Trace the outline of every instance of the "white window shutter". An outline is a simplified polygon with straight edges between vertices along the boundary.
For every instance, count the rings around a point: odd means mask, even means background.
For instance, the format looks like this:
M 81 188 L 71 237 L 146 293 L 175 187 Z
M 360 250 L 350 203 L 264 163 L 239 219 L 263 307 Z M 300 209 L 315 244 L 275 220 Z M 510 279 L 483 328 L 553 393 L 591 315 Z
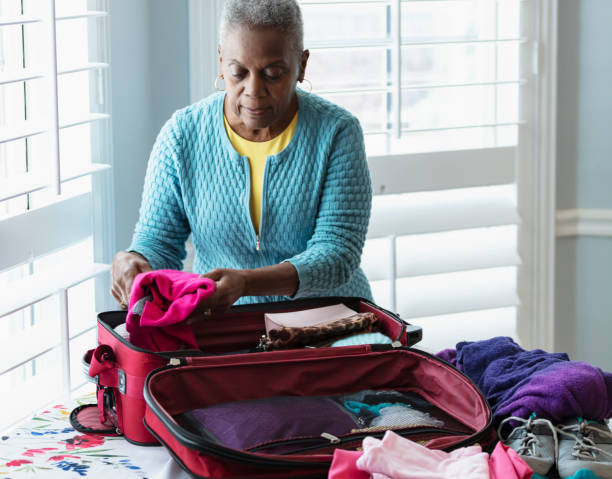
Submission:
M 107 14 L 105 1 L 77 2 L 54 0 L 31 2 L 7 0 L 0 5 L 0 179 L 0 236 L 3 246 L 0 256 L 0 385 L 0 393 L 11 402 L 0 415 L 0 429 L 59 396 L 66 396 L 83 384 L 83 378 L 75 373 L 84 349 L 95 344 L 95 280 L 108 273 L 109 265 L 96 262 L 96 249 L 104 240 L 99 233 L 105 211 L 112 210 L 108 192 L 96 186 L 111 167 L 110 149 L 99 146 L 109 143 L 109 107 L 107 103 L 108 73 Z
M 424 326 L 423 346 L 432 350 L 453 347 L 458 341 L 501 334 L 515 335 L 517 296 L 516 276 L 521 260 L 516 249 L 520 225 L 516 194 L 516 169 L 520 127 L 527 124 L 519 115 L 519 103 L 527 80 L 519 75 L 520 47 L 529 41 L 521 24 L 521 0 L 411 1 L 398 0 L 350 2 L 313 0 L 301 2 L 305 22 L 306 46 L 311 52 L 306 76 L 313 83 L 313 91 L 348 109 L 359 118 L 364 131 L 374 195 L 371 221 L 361 264 L 371 283 L 375 301 L 399 313 L 407 321 Z

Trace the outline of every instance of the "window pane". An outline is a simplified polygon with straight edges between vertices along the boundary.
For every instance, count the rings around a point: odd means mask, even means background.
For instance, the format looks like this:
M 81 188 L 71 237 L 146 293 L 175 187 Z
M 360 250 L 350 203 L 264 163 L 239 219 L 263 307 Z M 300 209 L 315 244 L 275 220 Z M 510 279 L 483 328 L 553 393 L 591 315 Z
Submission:
M 74 389 L 88 382 L 88 381 L 83 368 L 82 361 L 83 356 L 87 350 L 95 348 L 97 345 L 97 331 L 94 329 L 70 341 L 70 353 L 71 359 L 70 363 L 71 385 L 71 389 Z
M 518 80 L 518 43 L 505 43 L 501 44 L 487 43 L 485 44 L 450 44 L 421 47 L 406 46 L 402 47 L 402 81 L 404 86 L 427 84 L 443 84 L 477 82 L 506 81 Z M 496 73 L 496 57 L 498 66 Z
M 366 154 L 371 156 L 378 155 L 387 154 L 391 149 L 391 138 L 392 134 L 390 132 L 386 133 L 376 133 L 372 134 L 364 133 L 364 139 L 366 151 Z
M 11 83 L 0 86 L 0 126 L 14 127 L 18 124 L 26 120 L 26 115 L 25 100 L 26 94 L 24 81 L 19 83 Z
M 91 138 L 91 131 L 93 124 L 87 123 L 60 130 L 60 154 L 62 171 L 68 174 L 73 171 L 83 168 L 92 163 Z
M 358 94 L 327 94 L 322 96 L 332 102 L 345 108 L 358 118 L 364 131 L 380 130 L 386 128 L 387 122 L 386 93 L 360 93 Z
M 55 0 L 56 16 L 60 17 L 63 16 L 78 14 L 83 13 L 87 11 L 87 0 Z
M 93 253 L 92 238 L 87 239 L 87 240 L 77 243 L 62 250 L 56 253 L 45 256 L 33 262 L 33 269 L 35 273 L 50 272 L 66 269 L 74 268 L 75 269 L 82 265 L 91 264 L 93 261 Z
M 0 144 L 0 181 L 11 179 L 18 175 L 24 174 L 27 170 L 26 153 L 26 139 L 22 139 Z M 0 202 L 0 220 L 23 212 L 27 210 L 27 198 L 24 196 Z
M 91 279 L 73 287 L 68 290 L 69 324 L 70 334 L 71 338 L 89 328 L 96 325 L 95 296 L 95 279 Z
M 491 38 L 495 36 L 495 1 L 487 0 L 458 1 L 454 0 L 447 1 L 421 2 L 403 1 L 401 10 L 402 16 L 401 24 L 403 41 L 416 42 L 425 41 L 479 39 Z
M 24 64 L 23 49 L 14 47 L 22 44 L 22 29 L 20 25 L 9 25 L 0 28 L 0 71 L 4 72 L 9 71 L 14 71 L 23 68 Z M 15 16 L 20 15 L 12 8 L 4 10 L 5 4 L 1 3 L 2 10 L 0 10 L 0 15 L 5 16 Z
M 516 94 L 518 87 L 514 85 L 503 85 L 501 86 L 477 86 L 412 90 L 403 90 L 402 95 L 402 129 L 411 129 L 441 128 L 496 123 L 502 118 L 501 112 L 496 109 L 496 100 L 498 106 L 503 106 L 503 121 L 517 121 L 517 109 L 510 103 L 517 101 Z
M 366 153 L 372 156 L 390 154 L 415 153 L 496 147 L 517 145 L 518 131 L 518 126 L 504 126 L 502 127 L 484 127 L 450 130 L 404 133 L 401 139 L 396 139 L 392 133 L 371 135 L 365 134 Z
M 498 36 L 502 38 L 509 38 L 518 37 L 520 34 L 520 3 L 517 1 L 496 1 L 497 15 L 497 22 Z
M 365 48 L 363 49 L 324 49 L 311 51 L 306 71 L 306 78 L 310 80 L 313 86 L 313 91 L 342 88 L 385 87 L 388 79 L 387 66 L 387 48 Z
M 387 5 L 380 3 L 375 4 L 353 3 L 345 3 L 338 5 L 305 5 L 301 6 L 303 17 L 306 48 L 310 42 L 349 40 L 362 39 L 371 39 L 378 40 L 385 39 L 387 35 Z M 359 25 L 357 31 L 355 25 Z
M 6 427 L 30 413 L 35 409 L 59 396 L 61 392 L 62 383 L 61 379 L 62 375 L 59 348 L 55 348 L 49 352 L 6 374 L 0 376 L 0 394 L 3 399 L 3 406 L 0 410 L 0 430 Z
M 58 76 L 58 96 L 60 124 L 64 124 L 72 120 L 84 119 L 88 117 L 90 110 L 90 93 L 89 89 L 90 75 L 90 71 L 82 71 Z M 87 145 L 88 150 L 90 145 Z
M 81 19 L 65 20 L 57 22 L 56 34 L 57 38 L 57 52 L 58 70 L 67 69 L 76 66 L 85 64 L 89 61 L 88 48 L 88 22 L 95 22 L 95 19 L 79 18 Z

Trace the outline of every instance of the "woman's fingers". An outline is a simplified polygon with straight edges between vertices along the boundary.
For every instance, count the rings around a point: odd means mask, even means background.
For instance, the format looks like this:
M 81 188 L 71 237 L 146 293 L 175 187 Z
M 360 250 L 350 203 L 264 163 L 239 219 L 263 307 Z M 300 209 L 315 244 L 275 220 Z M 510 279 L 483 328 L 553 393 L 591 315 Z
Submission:
M 200 277 L 210 279 L 214 281 L 219 281 L 223 277 L 226 270 L 219 268 L 217 268 L 212 270 L 207 273 L 200 275 Z
M 121 293 L 119 289 L 114 285 L 116 284 L 112 284 L 111 287 L 110 291 L 114 299 L 119 303 L 121 303 L 122 299 Z
M 114 256 L 111 268 L 112 283 L 111 293 L 123 309 L 128 308 L 133 281 L 136 275 L 143 272 L 151 271 L 152 269 L 148 262 L 139 254 L 122 251 Z

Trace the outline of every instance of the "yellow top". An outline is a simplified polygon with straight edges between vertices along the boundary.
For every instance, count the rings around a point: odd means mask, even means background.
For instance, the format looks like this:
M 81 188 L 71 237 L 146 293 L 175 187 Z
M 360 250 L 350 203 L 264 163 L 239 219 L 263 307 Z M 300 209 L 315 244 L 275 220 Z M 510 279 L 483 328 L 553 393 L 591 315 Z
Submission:
M 255 142 L 244 139 L 232 130 L 224 114 L 224 125 L 230 141 L 237 152 L 242 156 L 248 157 L 251 173 L 250 184 L 251 182 L 250 197 L 250 212 L 253 225 L 257 234 L 259 234 L 262 206 L 263 181 L 266 161 L 268 156 L 276 155 L 282 151 L 289 143 L 295 131 L 297 123 L 298 116 L 297 111 L 291 122 L 281 134 L 271 140 L 263 142 Z

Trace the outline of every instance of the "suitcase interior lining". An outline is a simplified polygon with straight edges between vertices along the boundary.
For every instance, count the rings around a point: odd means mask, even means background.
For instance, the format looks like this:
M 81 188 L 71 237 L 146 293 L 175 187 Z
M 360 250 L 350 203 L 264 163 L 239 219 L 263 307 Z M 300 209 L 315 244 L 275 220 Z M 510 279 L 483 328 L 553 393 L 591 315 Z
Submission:
M 394 393 L 390 395 L 403 404 L 410 404 L 409 408 L 400 413 L 404 415 L 402 421 L 371 429 L 370 424 L 377 416 L 367 408 L 358 414 L 343 406 L 345 395 L 335 395 L 331 397 L 300 398 L 293 397 L 275 397 L 270 400 L 238 402 L 191 411 L 173 416 L 177 423 L 190 432 L 222 445 L 245 451 L 273 454 L 289 454 L 304 450 L 312 454 L 329 447 L 329 442 L 320 433 L 330 433 L 343 440 L 342 448 L 360 447 L 360 442 L 352 440 L 356 435 L 383 433 L 387 430 L 403 430 L 412 429 L 411 433 L 419 435 L 428 434 L 436 430 L 443 434 L 468 435 L 475 432 L 416 394 L 411 392 L 410 397 L 400 397 Z M 369 397 L 368 404 L 389 404 L 389 398 L 378 400 L 371 391 L 366 391 Z M 417 415 L 406 420 L 406 411 L 426 413 L 427 417 Z M 387 422 L 391 421 L 387 415 Z
M 257 347 L 261 336 L 266 334 L 265 328 L 264 315 L 267 311 L 235 312 L 231 311 L 217 317 L 213 316 L 207 319 L 193 324 L 192 328 L 200 349 L 205 352 L 213 354 L 229 353 L 235 351 L 253 349 Z M 357 305 L 353 304 L 346 305 L 360 312 L 372 312 L 377 316 L 382 333 L 395 341 L 400 335 L 402 326 L 397 320 L 385 313 L 370 306 L 366 303 L 361 302 Z M 277 312 L 285 312 L 309 309 L 305 306 L 300 308 L 288 308 Z
M 489 416 L 483 399 L 478 397 L 474 387 L 465 377 L 453 371 L 446 365 L 408 350 L 392 350 L 368 355 L 360 354 L 321 358 L 317 357 L 292 361 L 272 361 L 256 362 L 252 356 L 250 362 L 202 366 L 194 365 L 158 372 L 149 379 L 149 390 L 166 415 L 173 417 L 195 409 L 220 403 L 277 396 L 328 396 L 358 392 L 365 389 L 394 390 L 418 394 L 472 432 L 483 429 L 489 421 Z M 300 362 L 299 367 L 292 367 L 291 362 Z M 265 353 L 269 360 L 272 353 Z

